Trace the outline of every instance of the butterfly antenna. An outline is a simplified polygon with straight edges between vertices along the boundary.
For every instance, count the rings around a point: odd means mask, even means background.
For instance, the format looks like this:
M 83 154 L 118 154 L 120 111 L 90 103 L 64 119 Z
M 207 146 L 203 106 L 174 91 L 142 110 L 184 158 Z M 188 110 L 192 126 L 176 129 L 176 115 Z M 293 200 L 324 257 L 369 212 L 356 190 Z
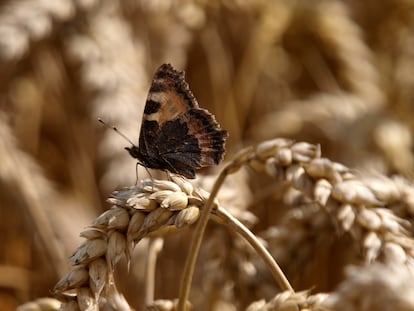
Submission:
M 99 123 L 100 122 L 108 128 L 114 130 L 116 132 L 127 141 L 133 146 L 135 145 L 127 136 L 120 131 L 119 130 L 117 127 L 108 125 L 107 123 L 100 118 L 98 118 Z

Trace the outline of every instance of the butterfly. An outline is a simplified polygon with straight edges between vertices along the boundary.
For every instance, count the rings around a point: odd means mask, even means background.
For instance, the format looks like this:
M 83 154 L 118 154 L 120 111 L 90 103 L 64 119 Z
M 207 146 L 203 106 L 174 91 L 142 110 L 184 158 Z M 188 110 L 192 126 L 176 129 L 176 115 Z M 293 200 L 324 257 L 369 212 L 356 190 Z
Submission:
M 137 159 L 139 164 L 151 169 L 165 170 L 191 179 L 195 178 L 195 171 L 201 168 L 219 164 L 225 153 L 225 141 L 228 136 L 228 132 L 221 129 L 214 116 L 208 111 L 199 107 L 198 103 L 184 78 L 184 72 L 176 70 L 169 64 L 162 64 L 155 73 L 146 102 L 141 126 L 138 146 L 134 145 L 125 148 L 133 158 Z

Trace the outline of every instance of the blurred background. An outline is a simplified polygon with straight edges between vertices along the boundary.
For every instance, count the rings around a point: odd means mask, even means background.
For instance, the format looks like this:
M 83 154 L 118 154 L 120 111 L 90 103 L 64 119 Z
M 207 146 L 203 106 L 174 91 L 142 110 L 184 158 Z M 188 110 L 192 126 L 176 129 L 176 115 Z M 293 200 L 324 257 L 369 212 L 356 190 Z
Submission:
M 112 191 L 135 183 L 135 162 L 123 148 L 129 144 L 124 139 L 98 122 L 98 117 L 116 126 L 133 141 L 138 142 L 139 128 L 147 94 L 154 70 L 167 61 L 186 73 L 186 78 L 200 105 L 214 113 L 222 128 L 229 131 L 226 160 L 243 147 L 276 137 L 285 137 L 321 145 L 323 155 L 358 170 L 402 175 L 412 180 L 414 169 L 412 138 L 414 123 L 414 0 L 363 1 L 239 0 L 195 1 L 151 0 L 1 0 L 0 7 L 0 305 L 2 310 L 12 310 L 21 303 L 50 295 L 50 289 L 70 269 L 67 259 L 82 241 L 78 234 L 109 206 L 105 201 Z M 209 263 L 197 272 L 193 294 L 194 304 L 206 298 L 205 290 L 224 309 L 225 302 L 242 295 L 239 307 L 261 297 L 268 298 L 277 291 L 275 285 L 259 289 L 254 282 L 240 280 L 237 258 L 251 256 L 241 252 L 233 238 L 223 229 L 212 225 L 200 260 Z M 273 189 L 274 184 L 262 176 L 248 171 L 235 178 L 230 186 L 233 196 L 227 202 L 255 214 L 257 219 L 252 229 L 257 232 L 276 224 L 285 211 Z M 186 230 L 168 238 L 160 255 L 155 298 L 177 298 L 177 286 L 192 230 Z M 332 268 L 330 276 L 319 273 L 303 274 L 301 270 L 288 268 L 296 256 L 292 253 L 288 262 L 280 262 L 296 290 L 316 286 L 317 290 L 329 292 L 337 283 L 341 273 Z M 132 306 L 140 308 L 143 260 L 138 250 L 129 275 L 121 266 L 117 284 Z M 200 173 L 199 183 L 210 181 L 202 174 L 215 174 L 214 169 Z M 211 271 L 225 271 L 218 278 Z M 145 176 L 145 171 L 140 169 L 139 177 Z

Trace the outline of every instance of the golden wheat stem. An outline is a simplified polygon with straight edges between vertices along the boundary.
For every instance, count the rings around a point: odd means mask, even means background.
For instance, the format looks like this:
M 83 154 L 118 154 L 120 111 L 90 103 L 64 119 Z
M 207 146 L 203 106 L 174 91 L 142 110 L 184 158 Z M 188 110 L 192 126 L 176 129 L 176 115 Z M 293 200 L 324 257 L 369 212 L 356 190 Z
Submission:
M 214 206 L 214 200 L 224 181 L 227 176 L 228 175 L 237 171 L 243 164 L 246 158 L 250 156 L 253 152 L 253 148 L 249 147 L 242 150 L 234 156 L 233 160 L 226 164 L 215 181 L 213 188 L 207 201 L 202 209 L 200 217 L 197 223 L 190 247 L 189 254 L 186 259 L 183 275 L 180 286 L 179 297 L 177 308 L 178 311 L 185 311 L 185 308 L 189 295 L 196 262 L 204 234 L 209 218 Z
M 186 259 L 183 276 L 181 282 L 179 294 L 179 298 L 177 308 L 178 311 L 185 311 L 186 302 L 187 302 L 189 295 L 196 262 L 201 245 L 204 234 L 209 218 L 211 212 L 213 208 L 213 202 L 228 173 L 229 168 L 234 162 L 230 162 L 220 173 L 214 184 L 213 188 L 207 201 L 203 208 L 198 222 L 195 229 L 194 235 L 191 242 L 189 254 Z
M 226 209 L 222 207 L 218 207 L 215 214 L 223 220 L 234 230 L 239 234 L 257 251 L 258 255 L 262 257 L 282 291 L 289 291 L 294 294 L 294 290 L 285 276 L 283 272 L 280 267 L 275 260 L 264 246 L 251 231 L 236 218 L 229 213 Z
M 147 306 L 152 303 L 153 303 L 154 299 L 155 285 L 155 279 L 156 265 L 158 254 L 162 250 L 163 246 L 163 238 L 157 237 L 155 238 L 150 238 L 148 249 L 148 254 L 146 264 L 146 272 L 145 279 L 146 277 L 145 288 L 145 306 Z
M 201 244 L 213 205 L 214 199 L 217 194 L 227 175 L 225 172 L 228 170 L 223 169 L 214 184 L 213 190 L 212 191 L 207 202 L 202 210 L 199 220 L 195 229 L 195 232 L 191 243 L 189 255 L 187 257 L 184 269 L 184 272 L 180 288 L 178 305 L 177 308 L 178 311 L 185 311 L 186 302 L 188 299 L 189 295 L 196 262 L 201 245 Z

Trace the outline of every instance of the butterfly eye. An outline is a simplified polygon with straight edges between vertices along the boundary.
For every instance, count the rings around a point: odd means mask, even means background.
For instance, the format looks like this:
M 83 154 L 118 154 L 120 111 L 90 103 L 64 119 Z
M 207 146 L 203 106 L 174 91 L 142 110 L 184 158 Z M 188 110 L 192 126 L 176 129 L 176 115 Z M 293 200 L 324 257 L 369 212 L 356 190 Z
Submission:
M 137 146 L 133 146 L 131 147 L 125 147 L 125 151 L 126 149 L 132 157 L 137 158 L 139 159 L 140 157 L 139 148 L 135 147 Z

